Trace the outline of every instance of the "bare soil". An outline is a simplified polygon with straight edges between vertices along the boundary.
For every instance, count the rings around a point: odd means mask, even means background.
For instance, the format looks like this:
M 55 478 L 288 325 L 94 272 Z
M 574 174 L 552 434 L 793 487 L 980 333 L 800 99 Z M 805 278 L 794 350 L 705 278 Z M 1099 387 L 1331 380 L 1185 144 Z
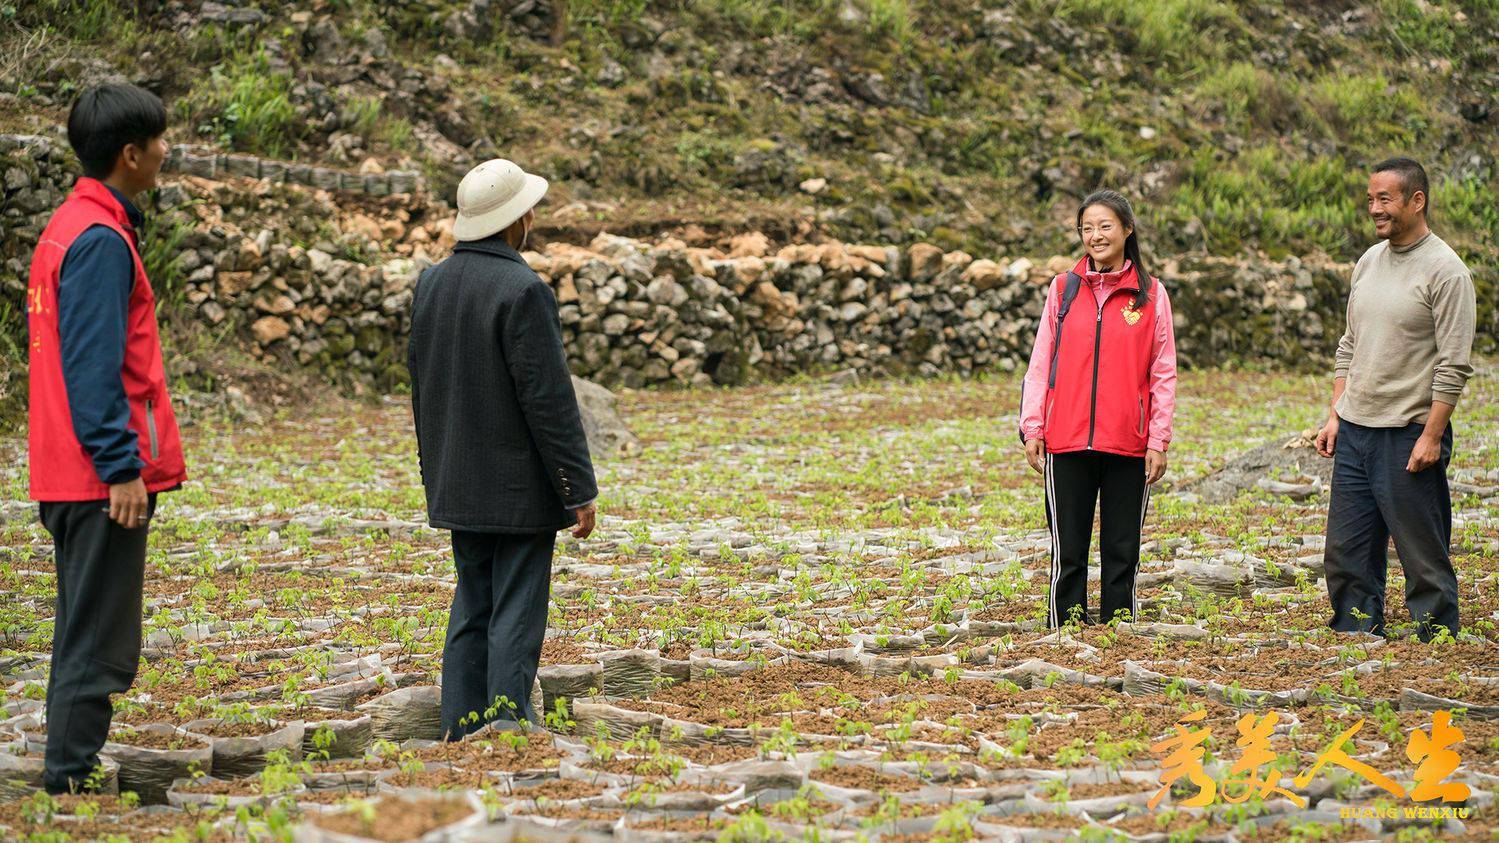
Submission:
M 909 776 L 879 771 L 869 767 L 857 765 L 837 765 L 832 767 L 815 769 L 808 775 L 812 780 L 846 788 L 867 790 L 874 792 L 886 792 L 905 793 L 920 789 L 924 785 L 921 780 Z
M 428 832 L 461 820 L 472 812 L 471 806 L 464 800 L 410 800 L 399 798 L 385 798 L 376 804 L 374 818 L 368 821 L 358 812 L 331 814 L 314 814 L 309 819 L 313 824 L 328 830 L 393 843 L 415 839 Z

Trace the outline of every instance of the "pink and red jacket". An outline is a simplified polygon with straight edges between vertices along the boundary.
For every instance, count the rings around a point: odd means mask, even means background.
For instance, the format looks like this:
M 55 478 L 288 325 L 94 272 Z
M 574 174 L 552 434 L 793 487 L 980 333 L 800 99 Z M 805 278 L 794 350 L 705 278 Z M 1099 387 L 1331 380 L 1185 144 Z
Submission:
M 1148 301 L 1137 310 L 1133 299 L 1139 287 L 1135 268 L 1127 261 L 1119 271 L 1097 272 L 1086 256 L 1072 270 L 1084 279 L 1060 331 L 1056 323 L 1066 275 L 1059 276 L 1052 281 L 1024 381 L 1020 428 L 1027 441 L 1043 437 L 1049 454 L 1088 450 L 1143 457 L 1148 449 L 1165 452 L 1171 439 L 1175 402 L 1176 360 L 1172 317 L 1168 295 L 1157 279 L 1150 285 Z M 1056 384 L 1048 388 L 1050 363 L 1055 348 L 1058 356 Z

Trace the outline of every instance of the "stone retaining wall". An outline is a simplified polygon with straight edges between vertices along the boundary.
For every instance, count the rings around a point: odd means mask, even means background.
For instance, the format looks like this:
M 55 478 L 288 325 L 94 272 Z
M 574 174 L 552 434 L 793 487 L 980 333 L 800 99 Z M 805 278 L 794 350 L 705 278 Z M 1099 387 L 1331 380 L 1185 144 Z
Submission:
M 172 147 L 162 169 L 163 173 L 187 175 L 209 179 L 240 178 L 260 179 L 272 183 L 290 183 L 323 190 L 360 193 L 376 197 L 425 191 L 425 182 L 421 173 L 414 171 L 353 172 L 332 168 L 267 159 L 245 154 L 230 154 L 179 144 Z M 31 148 L 51 150 L 58 145 L 45 136 L 0 134 L 0 152 L 23 152 Z
M 1009 371 L 1025 363 L 1035 330 L 1046 282 L 1071 263 L 1068 258 L 991 260 L 924 244 L 905 247 L 806 243 L 775 249 L 761 234 L 735 237 L 724 249 L 697 248 L 670 239 L 652 243 L 602 235 L 587 247 L 553 243 L 527 260 L 554 287 L 572 369 L 579 375 L 610 385 L 734 383 L 813 370 L 849 370 L 871 373 Z M 301 170 L 241 156 L 197 155 L 188 151 L 176 157 L 182 174 L 166 179 L 151 216 L 184 230 L 166 299 L 190 310 L 207 328 L 226 329 L 250 352 L 263 358 L 317 367 L 333 377 L 387 389 L 404 378 L 404 346 L 412 284 L 421 268 L 452 247 L 449 208 L 423 195 L 394 191 L 397 174 L 381 174 L 385 180 L 312 168 L 356 189 L 348 193 L 302 186 Z M 1341 326 L 1349 267 L 1323 258 L 1273 262 L 1192 255 L 1166 261 L 1156 271 L 1163 277 L 1175 309 L 1180 355 L 1189 366 L 1253 359 L 1284 366 L 1328 367 Z M 72 156 L 52 141 L 0 139 L 4 202 L 0 203 L 7 295 L 19 302 L 35 240 L 49 213 L 73 182 Z M 331 188 L 335 179 L 321 174 L 313 184 Z
M 425 189 L 421 174 L 414 171 L 353 172 L 330 168 L 292 163 L 241 154 L 227 154 L 177 145 L 164 163 L 163 171 L 212 179 L 234 177 L 262 179 L 274 183 L 286 182 L 319 189 L 364 193 L 371 196 L 414 193 Z M 0 146 L 6 142 L 0 137 Z

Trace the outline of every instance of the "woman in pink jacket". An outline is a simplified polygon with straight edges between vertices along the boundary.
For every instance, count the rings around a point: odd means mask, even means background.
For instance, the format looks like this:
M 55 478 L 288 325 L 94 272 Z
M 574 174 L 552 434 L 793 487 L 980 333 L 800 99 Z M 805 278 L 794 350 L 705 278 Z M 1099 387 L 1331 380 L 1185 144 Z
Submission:
M 1045 477 L 1045 497 L 1051 540 L 1048 626 L 1056 627 L 1068 621 L 1089 622 L 1086 601 L 1087 565 L 1095 510 L 1100 511 L 1101 621 L 1138 615 L 1134 586 L 1150 486 L 1165 474 L 1175 400 L 1176 366 L 1172 317 L 1166 289 L 1145 270 L 1138 243 L 1135 216 L 1127 199 L 1116 191 L 1102 190 L 1089 194 L 1078 210 L 1076 223 L 1084 253 L 1073 270 L 1052 280 L 1022 390 L 1021 431 L 1029 464 Z

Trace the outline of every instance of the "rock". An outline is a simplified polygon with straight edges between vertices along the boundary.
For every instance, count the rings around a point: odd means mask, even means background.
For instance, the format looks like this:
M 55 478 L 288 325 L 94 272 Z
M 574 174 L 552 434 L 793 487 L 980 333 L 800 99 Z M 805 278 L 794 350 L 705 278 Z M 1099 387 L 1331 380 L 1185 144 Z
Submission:
M 262 346 L 267 346 L 273 343 L 286 338 L 291 332 L 291 327 L 285 320 L 277 316 L 265 316 L 252 324 L 251 330 L 257 342 Z
M 228 272 L 219 272 L 214 276 L 219 297 L 225 299 L 232 300 L 251 288 L 253 283 L 253 273 L 246 271 L 232 271 Z
M 590 451 L 593 456 L 600 457 L 621 453 L 628 453 L 640 449 L 639 439 L 630 431 L 616 410 L 617 398 L 608 388 L 573 375 L 572 382 Z
M 1256 486 L 1273 494 L 1288 496 L 1296 500 L 1307 500 L 1320 494 L 1323 489 L 1321 482 L 1314 479 L 1310 482 L 1292 483 L 1274 480 L 1266 477 L 1260 477 L 1256 482 Z
M 936 275 L 940 268 L 943 253 L 941 249 L 931 244 L 925 243 L 915 243 L 908 250 L 908 263 L 910 278 L 915 281 L 927 281 Z
M 601 61 L 596 77 L 599 83 L 607 87 L 618 87 L 626 81 L 626 73 L 624 67 L 606 53 Z
M 257 308 L 263 312 L 275 315 L 283 315 L 291 313 L 296 309 L 294 304 L 288 296 L 281 295 L 270 298 L 263 298 L 257 302 Z
M 876 72 L 872 72 L 865 75 L 855 77 L 846 84 L 851 94 L 872 105 L 879 106 L 887 105 L 891 100 L 891 96 L 883 74 Z
M 779 144 L 771 143 L 756 144 L 752 142 L 751 147 L 735 156 L 732 168 L 731 183 L 736 187 L 756 189 L 785 189 L 793 183 L 799 159 L 793 151 Z
M 795 314 L 796 306 L 794 297 L 782 292 L 771 282 L 761 281 L 753 287 L 750 294 L 751 301 L 760 305 L 768 316 L 781 316 L 788 317 Z
M 1029 258 L 1021 257 L 1011 263 L 1006 271 L 1007 278 L 1014 281 L 1022 281 L 1027 280 L 1034 265 Z
M 236 26 L 257 26 L 265 22 L 266 18 L 265 14 L 257 8 L 232 8 L 226 5 L 209 0 L 202 4 L 197 13 L 198 19 Z
M 250 271 L 260 267 L 262 257 L 260 249 L 256 242 L 248 238 L 243 238 L 238 240 L 234 248 L 233 269 L 240 271 Z
M 1304 438 L 1297 436 L 1288 447 L 1284 438 L 1272 441 L 1231 458 L 1223 466 L 1203 477 L 1182 486 L 1179 491 L 1195 494 L 1200 501 L 1207 504 L 1219 504 L 1229 502 L 1241 492 L 1253 488 L 1263 488 L 1275 494 L 1310 495 L 1331 486 L 1332 460 L 1320 457 Z M 1306 478 L 1304 483 L 1288 484 L 1271 478 L 1270 474 Z
M 1480 485 L 1452 479 L 1450 486 L 1454 495 L 1471 495 L 1486 499 L 1499 495 L 1499 486 Z
M 328 272 L 331 267 L 333 260 L 332 255 L 318 248 L 307 249 L 306 255 L 312 272 L 318 275 L 322 275 Z
M 1459 110 L 1462 116 L 1469 122 L 1477 124 L 1485 122 L 1491 114 L 1491 108 L 1488 102 L 1479 95 L 1470 94 L 1462 100 Z
M 689 294 L 672 276 L 658 276 L 647 285 L 646 292 L 647 298 L 653 303 L 675 308 L 689 300 Z
M 810 178 L 800 183 L 799 188 L 802 192 L 813 195 L 821 194 L 827 188 L 827 179 L 818 177 L 820 178 Z
M 868 282 L 862 278 L 856 276 L 850 279 L 844 285 L 839 295 L 839 301 L 855 301 L 864 299 L 868 289 Z
M 616 313 L 605 317 L 602 322 L 602 327 L 605 334 L 616 337 L 624 334 L 630 323 L 629 317 L 623 314 Z
M 1006 280 L 1005 269 L 993 260 L 985 259 L 979 259 L 970 263 L 961 276 L 964 281 L 972 285 L 980 292 L 995 288 Z
M 670 369 L 671 375 L 679 380 L 690 381 L 697 375 L 701 365 L 699 360 L 690 357 L 680 359 L 671 365 Z
M 751 232 L 730 238 L 728 258 L 753 257 L 763 257 L 770 252 L 770 241 L 762 232 Z
M 404 224 L 400 220 L 393 218 L 387 218 L 379 223 L 379 227 L 381 232 L 381 239 L 386 241 L 399 242 L 405 238 L 406 233 Z
M 839 318 L 844 322 L 853 322 L 863 317 L 868 312 L 868 308 L 864 303 L 853 301 L 843 303 L 839 309 Z
M 385 238 L 380 224 L 373 219 L 363 214 L 357 213 L 345 220 L 343 228 L 345 232 L 354 234 L 366 240 L 375 241 L 380 241 Z

